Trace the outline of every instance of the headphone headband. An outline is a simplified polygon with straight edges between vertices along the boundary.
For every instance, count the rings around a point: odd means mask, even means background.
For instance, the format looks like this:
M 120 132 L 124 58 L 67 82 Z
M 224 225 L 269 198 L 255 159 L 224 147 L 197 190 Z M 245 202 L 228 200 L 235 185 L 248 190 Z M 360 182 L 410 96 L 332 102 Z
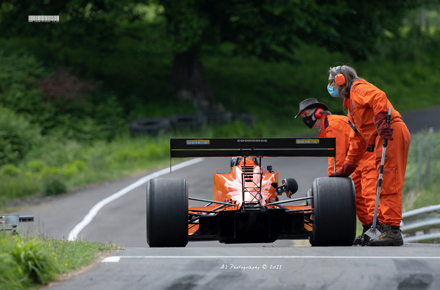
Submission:
M 336 70 L 336 75 L 339 74 L 343 73 L 341 71 L 341 66 L 338 66 L 334 69 Z

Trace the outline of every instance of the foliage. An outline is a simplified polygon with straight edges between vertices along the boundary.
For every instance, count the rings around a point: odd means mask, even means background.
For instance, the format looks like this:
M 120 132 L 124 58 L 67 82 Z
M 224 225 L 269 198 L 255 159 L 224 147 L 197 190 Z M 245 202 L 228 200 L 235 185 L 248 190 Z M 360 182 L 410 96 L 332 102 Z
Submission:
M 11 110 L 0 106 L 0 166 L 8 163 L 15 164 L 25 157 L 25 156 L 34 146 L 38 145 L 41 140 L 40 131 L 38 127 L 33 125 L 25 118 L 16 114 Z M 12 173 L 11 167 L 8 168 L 3 168 L 2 171 Z
M 0 232 L 0 289 L 6 289 L 10 290 L 40 287 L 54 280 L 58 280 L 58 274 L 66 273 L 84 266 L 93 262 L 96 258 L 99 252 L 119 249 L 119 246 L 112 244 L 108 244 L 86 241 L 77 241 L 55 240 L 42 237 L 22 236 L 24 237 L 12 236 Z
M 435 30 L 431 32 L 427 29 L 424 29 L 418 26 L 413 26 L 411 27 L 405 27 L 400 29 L 402 32 L 390 41 L 381 40 L 376 43 L 377 53 L 373 57 L 391 60 L 396 64 L 403 61 L 408 61 L 417 64 L 428 64 L 433 61 L 438 63 L 437 59 L 430 57 L 437 53 L 440 49 L 440 30 Z
M 17 113 L 26 117 L 31 123 L 38 124 L 43 135 L 56 134 L 63 138 L 90 141 L 101 139 L 108 140 L 114 138 L 124 122 L 124 115 L 119 102 L 114 95 L 101 91 L 91 100 L 86 92 L 96 85 L 79 78 L 66 70 L 57 70 L 49 74 L 40 61 L 26 53 L 5 53 L 0 50 L 0 62 L 2 62 L 2 73 L 0 73 L 0 105 L 11 108 Z M 5 125 L 5 128 L 12 128 L 17 121 Z M 0 118 L 0 122 L 7 122 L 6 115 Z M 15 118 L 19 121 L 24 118 Z M 28 140 L 32 142 L 33 137 Z
M 46 284 L 52 280 L 57 279 L 60 268 L 54 259 L 47 250 L 45 245 L 41 241 L 34 239 L 24 242 L 17 236 L 8 236 L 0 231 L 0 257 L 2 257 L 2 263 L 0 263 L 0 289 L 22 289 L 32 284 Z
M 134 139 L 128 137 L 127 123 L 121 116 L 129 120 L 145 117 L 167 117 L 171 115 L 192 113 L 192 108 L 180 102 L 175 102 L 167 90 L 167 79 L 170 75 L 166 72 L 167 58 L 137 55 L 135 47 L 122 46 L 119 54 L 89 52 L 90 58 L 101 58 L 106 65 L 99 67 L 87 62 L 77 63 L 107 85 L 103 88 L 98 88 L 88 102 L 80 105 L 88 108 L 70 112 L 70 116 L 55 116 L 66 120 L 42 136 L 42 140 L 38 146 L 33 146 L 22 159 L 13 164 L 21 174 L 13 176 L 6 173 L 12 170 L 0 170 L 1 207 L 8 201 L 43 191 L 44 178 L 51 175 L 58 175 L 63 179 L 68 188 L 104 181 L 155 168 L 169 164 L 168 136 L 153 138 L 146 137 Z M 424 108 L 440 103 L 438 71 L 438 61 L 435 53 L 429 53 L 429 47 L 424 55 L 427 59 L 417 64 L 408 60 L 397 62 L 390 58 L 390 54 L 399 54 L 396 50 L 372 57 L 366 61 L 355 61 L 340 53 L 333 53 L 316 46 L 300 46 L 295 57 L 295 67 L 287 62 L 271 63 L 252 58 L 230 57 L 230 47 L 222 47 L 222 53 L 209 56 L 209 50 L 203 52 L 203 61 L 208 69 L 207 78 L 220 102 L 226 105 L 226 109 L 235 113 L 249 113 L 254 115 L 257 121 L 254 127 L 250 128 L 240 123 L 232 123 L 228 126 L 203 128 L 200 132 L 193 132 L 181 136 L 202 137 L 284 137 L 315 133 L 303 125 L 300 119 L 292 119 L 298 109 L 298 103 L 310 96 L 328 104 L 332 113 L 343 114 L 341 100 L 329 97 L 326 91 L 327 70 L 337 59 L 354 66 L 361 76 L 385 91 L 396 109 L 401 112 Z M 71 128 L 77 120 L 83 119 L 86 110 L 92 121 L 89 128 L 81 122 L 82 137 Z M 95 125 L 98 120 L 101 125 L 109 124 L 105 132 L 113 134 L 112 138 L 97 138 Z M 79 60 L 84 51 L 71 49 L 67 55 Z M 33 88 L 25 85 L 21 93 L 26 94 Z M 44 98 L 40 95 L 40 102 L 46 105 Z M 29 55 L 23 53 L 24 59 L 29 59 Z M 20 57 L 15 57 L 16 62 L 20 64 Z M 388 45 L 382 43 L 385 52 Z M 399 51 L 405 51 L 405 47 L 401 46 Z M 377 62 L 382 66 L 378 71 Z M 106 116 L 110 122 L 104 123 Z M 172 132 L 173 137 L 180 136 Z
M 318 44 L 333 50 L 344 51 L 352 56 L 365 58 L 369 52 L 374 51 L 376 40 L 380 38 L 386 38 L 385 31 L 397 35 L 403 19 L 411 10 L 424 4 L 423 0 L 387 1 L 374 0 L 368 1 L 345 0 L 336 2 L 327 0 L 306 1 L 301 0 L 263 1 L 256 0 L 238 1 L 234 0 L 220 1 L 208 1 L 186 0 L 182 1 L 158 0 L 153 2 L 163 5 L 164 9 L 163 14 L 167 20 L 167 31 L 174 51 L 178 53 L 190 50 L 194 47 L 209 45 L 216 47 L 223 43 L 234 43 L 234 54 L 244 56 L 254 56 L 266 60 L 272 59 L 279 60 L 288 58 L 302 43 Z
M 87 0 L 76 0 L 51 2 L 46 0 L 30 1 L 7 0 L 0 8 L 0 23 L 13 28 L 6 31 L 6 37 L 40 37 L 40 43 L 50 40 L 54 49 L 62 51 L 68 47 L 75 48 L 80 47 L 101 52 L 115 52 L 120 41 L 128 42 L 127 38 L 136 43 L 137 51 L 161 51 L 166 50 L 174 55 L 175 60 L 169 88 L 177 92 L 177 99 L 189 101 L 195 107 L 222 109 L 224 105 L 215 100 L 204 77 L 203 66 L 199 59 L 199 50 L 208 47 L 215 53 L 223 43 L 231 45 L 233 56 L 256 57 L 263 60 L 294 61 L 293 55 L 300 46 L 306 44 L 317 44 L 328 48 L 332 51 L 340 51 L 356 58 L 365 58 L 374 50 L 377 39 L 387 40 L 389 35 L 398 36 L 403 17 L 413 9 L 425 3 L 423 0 L 385 1 L 374 0 L 368 1 L 345 0 L 337 2 L 326 0 L 248 0 L 242 1 L 230 0 L 218 1 L 182 0 L 178 1 L 164 0 L 125 1 Z M 45 15 L 60 14 L 60 23 L 25 23 L 19 19 L 42 13 Z M 64 132 L 76 138 L 91 139 L 95 132 L 88 129 L 86 133 L 74 127 L 70 131 Z M 80 127 L 91 128 L 91 122 L 86 118 L 84 124 L 81 120 L 76 120 Z M 60 53 L 63 63 L 70 65 L 75 61 Z M 103 64 L 99 57 L 89 61 L 99 65 Z M 56 121 L 51 127 L 58 126 Z M 128 24 L 135 24 L 128 29 Z M 43 126 L 44 133 L 47 126 Z
M 54 259 L 45 248 L 44 244 L 36 239 L 33 239 L 23 244 L 17 236 L 14 241 L 16 241 L 15 248 L 11 253 L 14 260 L 24 273 L 25 276 L 32 282 L 40 284 L 45 284 L 52 280 L 57 279 L 57 273 L 59 270 Z
M 20 169 L 15 166 L 11 164 L 4 164 L 0 169 L 0 174 L 8 176 L 16 176 L 20 175 L 21 172 Z
M 222 43 L 227 42 L 235 44 L 235 53 L 242 56 L 254 56 L 267 60 L 273 59 L 280 60 L 289 56 L 298 45 L 304 41 L 319 37 L 328 32 L 328 26 L 322 25 L 328 11 L 333 11 L 332 5 L 317 6 L 315 1 L 304 1 L 300 0 L 271 2 L 267 1 L 237 1 L 233 0 L 225 1 L 197 1 L 191 0 L 179 1 L 162 0 L 158 2 L 164 6 L 164 15 L 168 21 L 167 25 L 168 33 L 172 43 L 173 50 L 177 53 L 181 53 L 203 45 L 211 45 L 215 47 Z
M 333 4 L 335 9 L 331 13 L 331 21 L 324 24 L 332 27 L 330 33 L 318 39 L 317 44 L 322 45 L 328 48 L 332 51 L 342 51 L 358 59 L 361 58 L 365 59 L 369 54 L 377 52 L 375 45 L 378 39 L 383 41 L 389 38 L 387 35 L 399 36 L 404 17 L 408 15 L 412 10 L 423 5 L 425 0 L 398 0 L 386 1 L 376 0 L 368 1 L 346 0 L 342 1 L 318 0 L 316 4 L 321 5 Z
M 126 0 L 118 1 L 96 0 L 71 0 L 67 1 L 27 0 L 4 0 L 0 9 L 0 22 L 3 27 L 8 27 L 4 35 L 8 37 L 19 36 L 23 36 L 27 37 L 36 36 L 43 38 L 44 40 L 58 43 L 60 47 L 69 46 L 84 46 L 93 47 L 103 51 L 111 50 L 115 35 L 115 28 L 118 23 L 122 21 L 126 21 L 131 22 L 141 18 L 145 13 L 135 9 L 137 1 Z M 59 15 L 60 20 L 59 23 L 32 23 L 31 25 L 22 19 L 28 19 L 28 15 Z
M 34 195 L 36 193 L 41 191 L 41 179 L 33 175 L 29 175 L 22 172 L 23 173 L 17 176 L 4 175 L 0 175 L 0 190 L 2 194 L 0 196 L 0 209 L 4 209 L 9 207 L 9 201 L 18 199 L 23 198 Z
M 171 115 L 192 113 L 194 109 L 190 106 L 175 100 L 168 90 L 171 62 L 170 54 L 165 51 L 159 53 L 149 50 L 125 34 L 144 31 L 141 42 L 153 42 L 160 34 L 149 34 L 148 25 L 137 22 L 132 24 L 124 23 L 120 40 L 115 42 L 116 52 L 105 52 L 84 48 L 67 47 L 60 51 L 51 43 L 35 42 L 31 39 L 0 40 L 0 58 L 3 70 L 0 74 L 0 103 L 15 111 L 15 116 L 42 129 L 41 142 L 33 146 L 21 157 L 0 170 L 1 207 L 8 201 L 44 191 L 44 179 L 54 175 L 59 176 L 69 188 L 143 172 L 168 163 L 168 137 L 130 139 L 127 133 L 128 122 L 135 119 L 149 117 L 167 117 Z M 315 133 L 304 126 L 300 119 L 291 118 L 297 113 L 299 101 L 312 96 L 328 104 L 332 113 L 343 114 L 340 100 L 329 97 L 326 91 L 327 69 L 337 62 L 349 64 L 356 68 L 360 76 L 366 79 L 385 91 L 396 109 L 403 112 L 439 104 L 439 61 L 437 56 L 438 36 L 434 33 L 426 33 L 422 30 L 406 30 L 394 45 L 381 41 L 376 44 L 381 53 L 362 61 L 356 61 L 348 55 L 312 45 L 299 45 L 294 58 L 295 66 L 290 62 L 265 62 L 253 57 L 234 56 L 235 45 L 222 45 L 216 52 L 209 46 L 202 47 L 201 56 L 207 70 L 207 78 L 213 92 L 229 112 L 253 114 L 258 119 L 254 127 L 250 128 L 240 123 L 234 123 L 221 127 L 206 127 L 199 131 L 180 136 L 220 137 L 284 137 Z M 85 94 L 79 90 L 75 97 L 48 97 L 44 90 L 36 88 L 35 84 L 53 84 L 60 80 L 68 79 L 62 86 L 64 91 L 77 88 L 78 81 L 96 85 L 95 90 Z M 61 70 L 47 66 L 40 59 L 57 67 L 65 67 Z M 12 118 L 4 118 L 5 126 L 10 126 Z M 27 51 L 33 51 L 39 58 L 30 55 Z M 171 132 L 172 136 L 177 137 L 178 132 Z M 405 43 L 412 46 L 409 51 Z
M 0 285 L 0 289 L 23 289 L 23 283 L 27 280 L 23 272 L 11 254 L 10 254 L 13 250 L 15 245 L 4 233 L 0 232 Z
M 403 191 L 403 206 L 405 210 L 408 210 L 422 207 L 434 204 L 440 204 L 440 199 L 437 193 L 440 188 L 440 146 L 438 145 L 440 140 L 440 132 L 434 132 L 424 131 L 412 136 L 407 168 L 405 175 L 405 179 Z
M 65 183 L 61 177 L 57 175 L 49 175 L 44 178 L 43 183 L 43 193 L 46 195 L 56 195 L 60 194 L 68 192 L 67 191 L 67 187 Z

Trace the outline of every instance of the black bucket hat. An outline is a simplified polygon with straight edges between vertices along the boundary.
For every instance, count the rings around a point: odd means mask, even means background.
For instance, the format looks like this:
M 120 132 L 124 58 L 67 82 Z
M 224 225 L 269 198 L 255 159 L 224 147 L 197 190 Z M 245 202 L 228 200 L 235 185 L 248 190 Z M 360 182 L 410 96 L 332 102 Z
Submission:
M 325 110 L 329 110 L 328 106 L 326 104 L 318 102 L 318 100 L 314 98 L 310 98 L 303 100 L 299 105 L 299 111 L 295 118 L 300 115 L 300 113 L 307 109 L 314 108 L 321 108 Z

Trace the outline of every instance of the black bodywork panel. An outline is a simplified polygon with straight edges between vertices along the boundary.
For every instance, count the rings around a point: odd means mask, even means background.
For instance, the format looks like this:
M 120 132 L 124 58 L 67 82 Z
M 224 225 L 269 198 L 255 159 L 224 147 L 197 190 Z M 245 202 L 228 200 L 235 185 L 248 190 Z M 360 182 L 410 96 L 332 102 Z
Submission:
M 213 240 L 217 239 L 223 243 L 254 243 L 273 242 L 278 239 L 308 238 L 312 233 L 304 228 L 305 218 L 310 220 L 311 212 L 290 212 L 283 209 L 270 209 L 262 208 L 258 210 L 228 210 L 219 212 L 214 215 L 203 215 L 199 216 L 199 229 L 193 234 L 188 236 L 189 240 Z

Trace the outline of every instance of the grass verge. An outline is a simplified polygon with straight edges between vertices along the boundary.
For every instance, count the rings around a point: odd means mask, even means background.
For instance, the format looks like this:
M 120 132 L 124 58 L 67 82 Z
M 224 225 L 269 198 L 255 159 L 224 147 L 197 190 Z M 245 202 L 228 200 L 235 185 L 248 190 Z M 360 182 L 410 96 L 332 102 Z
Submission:
M 21 289 L 31 289 L 47 284 L 52 281 L 61 279 L 61 275 L 78 269 L 92 263 L 102 252 L 118 250 L 120 247 L 116 245 L 85 241 L 78 241 L 56 240 L 39 237 L 26 237 L 12 236 L 0 231 L 0 289 L 10 290 Z

